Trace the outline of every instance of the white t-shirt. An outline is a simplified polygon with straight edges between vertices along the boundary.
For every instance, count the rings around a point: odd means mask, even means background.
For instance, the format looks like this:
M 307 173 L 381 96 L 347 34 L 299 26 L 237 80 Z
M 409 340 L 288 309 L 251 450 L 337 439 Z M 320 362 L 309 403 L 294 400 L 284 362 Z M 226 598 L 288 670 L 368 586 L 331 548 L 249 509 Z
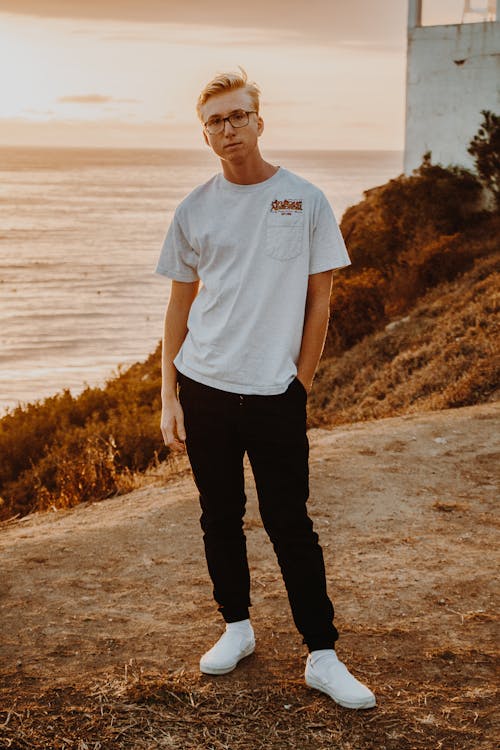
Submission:
M 350 264 L 344 241 L 330 205 L 322 192 L 311 183 L 282 167 L 266 181 L 249 185 L 234 184 L 219 174 L 194 190 L 179 204 L 164 241 L 155 273 L 180 281 L 190 282 L 200 279 L 202 283 L 190 310 L 187 323 L 188 333 L 173 363 L 178 370 L 194 380 L 229 392 L 268 395 L 283 393 L 296 375 L 302 337 L 309 275 Z

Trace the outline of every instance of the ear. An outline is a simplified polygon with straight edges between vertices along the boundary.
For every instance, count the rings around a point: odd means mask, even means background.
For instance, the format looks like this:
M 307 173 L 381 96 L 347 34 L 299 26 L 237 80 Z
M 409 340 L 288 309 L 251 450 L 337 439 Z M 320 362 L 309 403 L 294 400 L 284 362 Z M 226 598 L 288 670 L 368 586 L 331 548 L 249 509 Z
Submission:
M 203 128 L 202 134 L 203 132 L 203 137 L 206 145 L 210 147 L 211 147 L 205 130 Z
M 263 117 L 258 116 L 257 125 L 258 123 L 258 136 L 260 137 L 262 134 L 264 130 L 264 122 L 262 118 Z

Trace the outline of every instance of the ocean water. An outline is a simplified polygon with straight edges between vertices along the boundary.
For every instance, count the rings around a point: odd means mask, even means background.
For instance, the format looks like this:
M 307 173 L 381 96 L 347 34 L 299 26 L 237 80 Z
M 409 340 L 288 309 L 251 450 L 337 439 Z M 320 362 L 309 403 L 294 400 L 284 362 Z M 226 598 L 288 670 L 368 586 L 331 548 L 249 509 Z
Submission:
M 117 368 L 145 359 L 155 348 L 162 335 L 163 319 L 171 282 L 153 273 L 167 227 L 178 202 L 193 188 L 219 170 L 219 163 L 208 151 L 0 148 L 0 417 L 17 405 L 43 399 L 67 387 L 75 397 L 88 385 L 103 385 L 118 372 Z M 310 179 L 327 194 L 339 223 L 345 209 L 360 200 L 364 191 L 402 173 L 402 152 L 336 152 L 264 152 L 264 157 Z

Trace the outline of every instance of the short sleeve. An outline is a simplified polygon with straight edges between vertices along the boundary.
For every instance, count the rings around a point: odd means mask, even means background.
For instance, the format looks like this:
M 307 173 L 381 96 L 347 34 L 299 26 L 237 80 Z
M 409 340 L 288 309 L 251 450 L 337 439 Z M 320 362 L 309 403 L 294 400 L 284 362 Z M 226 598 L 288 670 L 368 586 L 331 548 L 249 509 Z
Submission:
M 196 252 L 189 243 L 182 228 L 178 211 L 176 211 L 165 237 L 154 273 L 166 276 L 174 280 L 189 282 L 198 280 L 197 268 L 198 264 L 198 256 Z
M 313 274 L 328 270 L 346 266 L 351 264 L 343 237 L 331 207 L 324 193 L 320 191 L 320 197 L 315 213 L 310 252 L 309 269 L 309 274 Z

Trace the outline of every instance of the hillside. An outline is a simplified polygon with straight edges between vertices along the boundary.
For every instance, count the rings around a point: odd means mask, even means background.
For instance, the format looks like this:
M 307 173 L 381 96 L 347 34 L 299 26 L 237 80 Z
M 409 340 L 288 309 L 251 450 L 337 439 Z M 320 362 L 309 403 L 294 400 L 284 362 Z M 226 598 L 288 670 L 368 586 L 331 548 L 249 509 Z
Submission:
M 366 337 L 340 356 L 326 357 L 320 362 L 310 400 L 310 424 L 316 426 L 328 426 L 367 419 L 415 413 L 419 411 L 458 407 L 497 399 L 500 380 L 500 359 L 498 355 L 499 327 L 500 251 L 476 260 L 471 269 L 452 281 L 442 283 L 430 291 L 402 316 L 385 325 L 383 329 Z
M 335 605 L 339 656 L 377 693 L 377 708 L 359 713 L 347 711 L 303 684 L 305 649 L 294 627 L 276 558 L 259 519 L 254 482 L 246 464 L 248 505 L 246 525 L 252 581 L 252 611 L 258 650 L 229 675 L 213 678 L 198 673 L 198 658 L 223 630 L 213 601 L 203 551 L 196 489 L 190 476 L 174 478 L 167 486 L 161 477 L 150 476 L 151 485 L 101 503 L 86 503 L 72 509 L 32 514 L 1 527 L 3 622 L 0 649 L 0 747 L 18 750 L 97 750 L 171 748 L 177 750 L 332 750 L 427 750 L 431 748 L 491 750 L 495 743 L 495 629 L 494 590 L 496 578 L 494 514 L 498 460 L 498 403 L 367 421 L 328 430 L 311 429 L 311 514 L 324 550 L 329 589 Z

